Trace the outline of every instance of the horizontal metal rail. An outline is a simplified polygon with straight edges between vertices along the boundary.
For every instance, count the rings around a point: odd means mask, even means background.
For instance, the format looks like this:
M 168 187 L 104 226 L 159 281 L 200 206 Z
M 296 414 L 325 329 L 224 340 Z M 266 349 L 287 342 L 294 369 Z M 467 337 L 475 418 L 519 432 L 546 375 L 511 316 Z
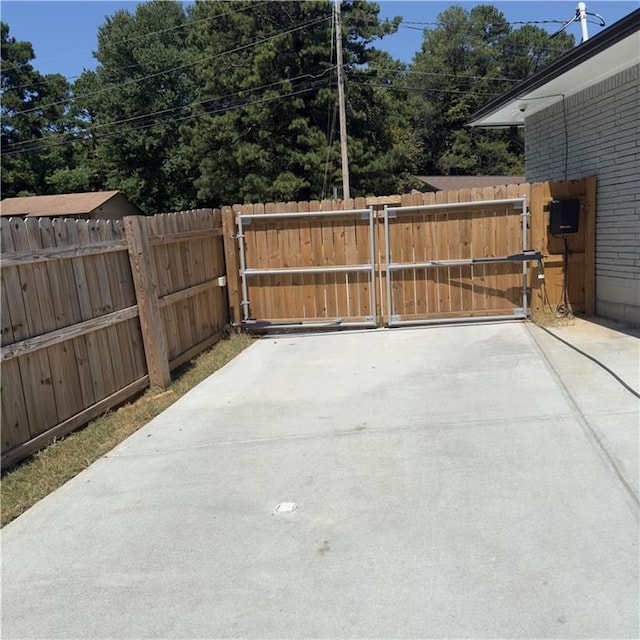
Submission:
M 398 207 L 386 207 L 387 212 L 391 214 L 406 213 L 416 211 L 425 211 L 441 209 L 473 208 L 509 204 L 525 203 L 526 198 L 521 197 L 517 198 L 493 200 L 472 201 L 468 202 L 448 203 L 442 203 L 427 205 L 419 205 L 413 206 L 409 205 Z
M 501 321 L 522 320 L 526 318 L 524 312 L 519 312 L 512 315 L 478 316 L 462 317 L 440 318 L 413 320 L 393 320 L 389 322 L 388 327 L 411 326 L 418 326 L 432 324 L 446 324 L 490 322 Z
M 257 220 L 278 219 L 287 219 L 315 217 L 341 217 L 353 215 L 364 215 L 370 213 L 370 209 L 356 209 L 333 211 L 296 212 L 288 213 L 281 212 L 260 214 L 250 214 L 236 213 L 236 218 L 240 218 L 244 220 L 259 219 Z
M 257 268 L 245 269 L 244 274 L 249 277 L 251 276 L 272 275 L 288 275 L 322 273 L 340 273 L 367 272 L 371 271 L 371 264 L 358 264 L 356 265 L 347 265 L 320 267 L 307 267 L 275 268 L 271 269 L 267 268 Z
M 427 268 L 449 267 L 504 263 L 518 263 L 531 261 L 535 261 L 541 264 L 542 256 L 539 252 L 523 253 L 507 256 L 501 256 L 465 259 L 441 260 L 433 260 L 424 262 L 406 263 L 392 263 L 388 265 L 389 271 L 396 271 Z
M 252 321 L 248 320 L 241 323 L 242 328 L 257 330 L 309 328 L 309 329 L 328 328 L 341 328 L 339 327 L 351 328 L 362 327 L 360 328 L 377 327 L 376 321 L 344 322 L 340 320 L 329 320 L 321 322 L 314 321 L 304 322 L 291 322 L 273 323 L 266 321 Z

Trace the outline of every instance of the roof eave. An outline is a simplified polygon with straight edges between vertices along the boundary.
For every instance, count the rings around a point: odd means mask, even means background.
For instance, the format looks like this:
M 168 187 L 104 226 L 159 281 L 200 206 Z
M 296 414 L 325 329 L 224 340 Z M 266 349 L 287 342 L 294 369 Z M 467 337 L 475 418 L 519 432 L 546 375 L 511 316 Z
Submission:
M 489 128 L 514 126 L 514 123 L 504 124 L 481 124 L 481 121 L 491 114 L 562 75 L 574 67 L 587 61 L 594 56 L 619 42 L 640 29 L 640 9 L 637 9 L 597 35 L 578 46 L 529 78 L 520 83 L 504 94 L 489 103 L 474 113 L 467 122 L 467 126 Z

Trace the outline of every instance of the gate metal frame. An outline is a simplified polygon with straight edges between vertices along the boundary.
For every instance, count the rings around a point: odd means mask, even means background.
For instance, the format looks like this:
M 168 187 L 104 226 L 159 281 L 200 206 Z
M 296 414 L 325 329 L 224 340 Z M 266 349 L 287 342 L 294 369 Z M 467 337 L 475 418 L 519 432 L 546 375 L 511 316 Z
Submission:
M 384 226 L 386 263 L 387 323 L 388 327 L 466 322 L 482 322 L 515 319 L 525 319 L 528 315 L 527 265 L 531 261 L 535 261 L 536 257 L 513 260 L 509 260 L 508 256 L 485 258 L 450 260 L 434 260 L 423 262 L 405 263 L 395 263 L 391 261 L 390 237 L 389 219 L 408 212 L 458 209 L 463 208 L 482 208 L 488 206 L 513 204 L 514 209 L 522 209 L 522 251 L 524 255 L 528 250 L 528 219 L 530 215 L 527 205 L 527 200 L 524 196 L 517 198 L 477 201 L 458 203 L 445 203 L 399 207 L 384 206 Z M 417 320 L 402 320 L 393 313 L 393 298 L 391 284 L 391 273 L 397 271 L 430 268 L 473 265 L 474 263 L 483 264 L 502 263 L 507 261 L 513 261 L 522 262 L 522 294 L 523 304 L 522 308 L 516 308 L 513 315 L 481 316 L 425 319 Z
M 373 206 L 363 209 L 336 210 L 309 212 L 251 214 L 237 213 L 236 218 L 238 229 L 237 235 L 239 247 L 242 297 L 241 303 L 243 318 L 242 326 L 249 328 L 259 328 L 270 329 L 285 328 L 376 327 L 376 271 L 375 256 L 374 213 Z M 283 220 L 313 218 L 342 217 L 357 216 L 369 221 L 369 246 L 370 262 L 362 264 L 349 264 L 325 267 L 321 266 L 282 268 L 247 268 L 244 228 L 254 220 L 265 220 L 274 219 Z M 370 281 L 370 302 L 372 315 L 362 322 L 345 322 L 339 317 L 322 322 L 295 321 L 284 323 L 272 323 L 269 319 L 252 320 L 249 313 L 250 305 L 247 280 L 251 277 L 263 275 L 295 275 L 312 273 L 368 273 Z

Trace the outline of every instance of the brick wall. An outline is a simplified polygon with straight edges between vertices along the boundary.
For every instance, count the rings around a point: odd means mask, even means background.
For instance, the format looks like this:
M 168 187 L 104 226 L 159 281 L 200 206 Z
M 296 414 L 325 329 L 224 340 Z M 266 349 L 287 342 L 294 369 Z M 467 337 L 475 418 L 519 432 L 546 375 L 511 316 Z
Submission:
M 636 65 L 570 97 L 525 119 L 526 155 L 526 177 L 529 182 L 559 179 L 570 179 L 597 176 L 596 261 L 596 311 L 599 315 L 640 324 L 640 65 Z

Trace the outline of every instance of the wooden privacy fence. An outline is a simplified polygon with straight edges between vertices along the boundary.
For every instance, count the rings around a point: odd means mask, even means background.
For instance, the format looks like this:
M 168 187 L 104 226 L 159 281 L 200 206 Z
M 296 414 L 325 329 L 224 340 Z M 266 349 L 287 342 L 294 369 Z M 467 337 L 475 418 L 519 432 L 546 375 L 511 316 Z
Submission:
M 581 204 L 579 233 L 569 237 L 570 265 L 567 289 L 573 311 L 594 313 L 595 178 L 577 180 L 514 185 L 334 201 L 288 202 L 224 207 L 223 214 L 230 309 L 234 323 L 257 328 L 279 325 L 313 324 L 340 325 L 369 324 L 377 326 L 404 322 L 487 316 L 517 315 L 522 312 L 524 286 L 533 314 L 554 308 L 563 301 L 563 240 L 548 234 L 548 210 L 551 199 L 578 198 Z M 412 263 L 506 256 L 521 252 L 523 248 L 543 253 L 545 280 L 540 280 L 536 263 L 530 263 L 523 276 L 522 263 L 415 267 Z M 384 208 L 388 207 L 388 233 L 391 268 L 388 281 Z M 365 266 L 373 260 L 375 296 L 370 296 L 371 279 Z M 373 212 L 373 257 L 370 245 L 368 208 Z M 528 212 L 524 232 L 522 224 L 523 205 L 513 201 L 524 198 Z M 241 228 L 244 253 L 239 251 L 238 236 Z M 444 205 L 420 210 L 425 205 Z M 241 275 L 245 273 L 245 292 Z
M 167 386 L 170 372 L 219 340 L 228 321 L 225 289 L 225 270 L 220 210 L 200 210 L 144 217 L 130 217 L 123 220 L 30 219 L 1 219 L 2 335 L 1 370 L 2 439 L 2 466 L 9 465 L 78 427 L 151 384 Z
M 219 340 L 228 321 L 243 325 L 243 305 L 249 318 L 278 323 L 336 322 L 379 326 L 404 322 L 512 314 L 520 309 L 524 284 L 534 314 L 563 303 L 563 240 L 548 233 L 548 206 L 552 198 L 580 199 L 580 231 L 569 238 L 568 298 L 574 311 L 594 313 L 595 178 L 349 200 L 255 204 L 117 220 L 1 219 L 2 335 L 1 369 L 2 465 L 9 465 L 71 431 L 151 384 L 165 386 L 172 370 Z M 495 264 L 464 266 L 423 266 L 423 262 L 490 257 L 519 252 L 524 246 L 544 253 L 545 280 L 538 280 L 538 267 L 531 262 L 523 275 L 522 264 Z M 523 238 L 521 212 L 513 203 L 486 203 L 526 198 L 526 243 Z M 243 227 L 244 254 L 239 253 L 239 214 L 250 216 Z M 437 207 L 419 211 L 415 206 L 472 203 L 463 207 Z M 323 213 L 332 215 L 276 217 L 272 214 Z M 245 274 L 246 296 L 242 290 L 241 271 Z M 388 226 L 385 236 L 385 206 Z

